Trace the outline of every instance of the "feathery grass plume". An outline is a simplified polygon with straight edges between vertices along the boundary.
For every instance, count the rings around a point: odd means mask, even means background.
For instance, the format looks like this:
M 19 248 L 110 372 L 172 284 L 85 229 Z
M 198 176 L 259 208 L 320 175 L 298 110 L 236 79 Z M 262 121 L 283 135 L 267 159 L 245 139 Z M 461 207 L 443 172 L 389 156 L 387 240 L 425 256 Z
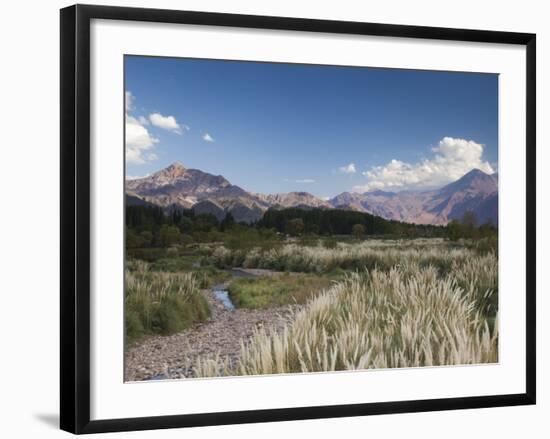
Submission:
M 151 271 L 148 263 L 141 261 L 133 261 L 127 265 L 125 280 L 125 320 L 127 341 L 133 341 L 144 335 L 153 334 L 160 334 L 167 335 L 184 329 L 194 322 L 206 320 L 210 314 L 209 305 L 201 290 L 199 282 L 193 273 L 172 273 Z
M 324 273 L 336 269 L 375 269 L 388 270 L 397 265 L 414 263 L 421 267 L 434 266 L 443 274 L 449 273 L 453 264 L 461 264 L 476 254 L 475 250 L 450 247 L 445 241 L 433 239 L 434 243 L 429 243 L 424 240 L 419 239 L 410 241 L 370 240 L 357 244 L 338 243 L 334 248 L 328 248 L 320 243 L 316 246 L 303 246 L 296 244 L 287 244 L 278 248 L 266 249 L 255 248 L 247 252 L 241 249 L 231 250 L 224 247 L 217 248 L 210 257 L 216 266 L 223 268 L 238 266 L 244 266 L 248 268 L 259 268 L 288 271 Z
M 241 368 L 241 373 L 272 373 L 275 364 L 278 371 L 287 372 L 305 372 L 375 368 L 410 367 L 436 365 L 484 363 L 497 361 L 497 331 L 490 331 L 487 323 L 453 278 L 438 279 L 434 268 L 428 267 L 413 275 L 405 276 L 396 268 L 387 273 L 375 270 L 352 276 L 311 301 L 305 309 L 297 313 L 293 322 L 287 330 L 281 333 L 257 334 L 250 345 L 244 347 Z
M 257 330 L 249 344 L 241 343 L 241 355 L 238 364 L 228 373 L 247 375 L 383 368 L 411 367 L 487 363 L 498 361 L 498 324 L 490 325 L 485 313 L 485 304 L 480 299 L 480 290 L 496 291 L 497 259 L 492 255 L 478 256 L 468 260 L 460 251 L 446 250 L 455 257 L 447 262 L 451 268 L 447 274 L 441 276 L 441 268 L 430 265 L 423 266 L 422 259 L 436 257 L 429 251 L 416 254 L 417 260 L 396 265 L 384 271 L 378 268 L 356 272 L 310 300 L 305 307 L 295 313 L 291 322 L 283 331 Z

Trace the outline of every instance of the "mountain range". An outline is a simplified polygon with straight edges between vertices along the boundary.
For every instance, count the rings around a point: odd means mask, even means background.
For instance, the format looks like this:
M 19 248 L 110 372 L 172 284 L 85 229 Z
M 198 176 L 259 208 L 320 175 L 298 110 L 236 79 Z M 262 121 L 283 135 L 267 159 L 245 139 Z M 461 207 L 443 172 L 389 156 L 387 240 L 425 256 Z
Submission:
M 149 203 L 168 209 L 175 207 L 193 209 L 197 214 L 206 213 L 213 214 L 221 221 L 229 211 L 237 222 L 253 222 L 261 218 L 266 210 L 270 208 L 282 209 L 291 207 L 306 208 L 346 209 L 370 213 L 384 218 L 419 224 L 432 224 L 443 225 L 454 219 L 459 219 L 468 211 L 473 212 L 479 224 L 489 222 L 498 225 L 498 174 L 487 174 L 480 170 L 474 169 L 455 181 L 438 189 L 418 191 L 389 192 L 378 190 L 363 193 L 347 192 L 342 193 L 329 200 L 324 200 L 306 192 L 296 192 L 273 194 L 268 195 L 249 192 L 231 183 L 221 175 L 213 175 L 197 169 L 189 169 L 177 162 L 147 177 L 126 181 L 127 204 L 140 204 Z

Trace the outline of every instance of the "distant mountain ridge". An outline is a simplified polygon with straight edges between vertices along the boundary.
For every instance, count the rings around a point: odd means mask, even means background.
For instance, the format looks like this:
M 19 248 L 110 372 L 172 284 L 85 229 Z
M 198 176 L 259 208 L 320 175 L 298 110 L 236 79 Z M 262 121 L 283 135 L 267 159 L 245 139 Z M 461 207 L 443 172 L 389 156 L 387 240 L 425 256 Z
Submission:
M 498 174 L 489 175 L 477 169 L 472 170 L 456 181 L 436 190 L 417 192 L 407 192 L 393 193 L 379 190 L 363 193 L 344 192 L 327 201 L 306 192 L 296 192 L 273 194 L 268 195 L 248 192 L 238 186 L 232 184 L 221 175 L 216 176 L 200 170 L 185 168 L 181 163 L 177 162 L 147 177 L 126 181 L 127 202 L 131 204 L 150 203 L 167 209 L 175 207 L 192 209 L 197 213 L 209 213 L 221 220 L 230 212 L 237 222 L 253 222 L 259 220 L 268 208 L 282 209 L 291 207 L 356 210 L 373 214 L 384 218 L 420 224 L 447 224 L 450 220 L 461 218 L 467 210 L 473 212 L 479 223 L 489 222 L 498 225 Z
M 385 218 L 420 224 L 447 224 L 450 220 L 459 219 L 468 211 L 473 212 L 479 224 L 489 222 L 498 226 L 498 174 L 489 175 L 478 169 L 473 169 L 458 180 L 435 190 L 415 192 L 410 191 L 397 193 L 378 191 L 367 192 L 362 194 L 345 192 L 329 200 L 334 208 L 347 208 L 373 214 Z
M 312 208 L 329 208 L 333 207 L 329 202 L 316 197 L 310 193 L 301 191 L 303 192 L 299 192 L 281 193 L 265 195 L 261 194 L 254 194 L 271 207 L 276 208 L 301 207 Z
M 319 207 L 332 208 L 329 203 L 305 192 L 297 192 L 269 195 L 249 193 L 238 186 L 232 184 L 221 175 L 216 176 L 197 169 L 186 169 L 181 163 L 177 162 L 147 177 L 126 181 L 126 194 L 134 198 L 129 199 L 131 203 L 136 204 L 134 197 L 165 208 L 177 207 L 193 209 L 196 213 L 205 214 L 210 213 L 222 220 L 229 211 L 238 222 L 253 222 L 259 220 L 268 208 L 309 207 Z

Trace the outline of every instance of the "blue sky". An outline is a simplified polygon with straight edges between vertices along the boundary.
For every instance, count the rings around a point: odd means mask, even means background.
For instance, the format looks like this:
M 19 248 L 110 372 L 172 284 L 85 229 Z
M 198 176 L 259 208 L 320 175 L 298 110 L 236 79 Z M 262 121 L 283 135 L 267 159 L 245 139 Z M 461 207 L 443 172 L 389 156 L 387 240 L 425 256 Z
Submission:
M 145 176 L 178 160 L 187 167 L 221 175 L 248 191 L 266 193 L 305 191 L 321 197 L 333 196 L 344 191 L 362 192 L 377 189 L 396 191 L 437 187 L 454 180 L 475 167 L 491 173 L 497 171 L 498 153 L 498 75 L 328 66 L 127 56 L 125 60 L 127 177 Z

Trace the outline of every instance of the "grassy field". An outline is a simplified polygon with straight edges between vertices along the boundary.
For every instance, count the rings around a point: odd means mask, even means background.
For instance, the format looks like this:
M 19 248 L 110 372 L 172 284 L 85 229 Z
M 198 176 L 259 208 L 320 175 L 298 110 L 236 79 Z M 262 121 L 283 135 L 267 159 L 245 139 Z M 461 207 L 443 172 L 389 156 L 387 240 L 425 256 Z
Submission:
M 152 270 L 150 264 L 140 261 L 131 261 L 127 267 L 125 280 L 126 284 L 125 295 L 125 321 L 127 342 L 131 343 L 146 335 L 153 335 L 157 334 L 166 335 L 180 331 L 190 326 L 194 323 L 206 320 L 210 314 L 209 306 L 203 294 L 200 283 L 196 275 L 190 272 L 180 273 L 172 273 Z
M 489 293 L 498 291 L 498 278 L 497 274 L 498 262 L 494 249 L 483 247 L 481 251 L 476 246 L 461 244 L 451 244 L 441 239 L 405 241 L 375 240 L 352 244 L 339 242 L 334 248 L 327 248 L 322 242 L 314 246 L 303 246 L 296 244 L 288 244 L 276 249 L 265 250 L 255 249 L 245 252 L 241 250 L 230 250 L 222 246 L 213 251 L 211 261 L 220 268 L 240 266 L 248 268 L 259 268 L 293 272 L 314 273 L 322 275 L 329 273 L 368 270 L 377 270 L 386 272 L 397 267 L 407 272 L 415 272 L 422 268 L 433 267 L 441 278 L 452 273 L 458 285 L 464 290 L 473 290 L 477 304 L 486 316 L 495 316 L 497 305 L 497 294 Z
M 441 279 L 434 268 L 428 267 L 412 273 L 400 267 L 386 272 L 376 270 L 354 274 L 311 300 L 306 307 L 295 315 L 293 323 L 282 333 L 258 332 L 250 344 L 242 347 L 241 359 L 237 371 L 218 369 L 221 374 L 234 373 L 246 375 L 362 369 L 481 363 L 497 361 L 497 330 L 491 331 L 487 321 L 475 307 L 469 291 L 463 291 L 450 276 Z
M 228 290 L 231 298 L 236 307 L 253 309 L 264 308 L 289 304 L 302 304 L 322 290 L 328 288 L 332 282 L 330 276 L 322 276 L 307 274 L 291 274 L 286 273 L 278 275 L 260 277 L 258 278 L 239 278 L 235 279 L 229 283 Z
M 208 308 L 201 290 L 224 281 L 237 308 L 263 309 L 293 303 L 301 305 L 284 330 L 276 332 L 267 327 L 257 331 L 250 342 L 242 341 L 238 364 L 218 356 L 196 359 L 195 377 L 327 371 L 373 368 L 411 367 L 496 362 L 498 357 L 498 261 L 495 241 L 465 241 L 453 243 L 443 239 L 391 240 L 359 240 L 309 239 L 278 243 L 274 246 L 242 247 L 221 242 L 191 250 L 169 249 L 171 253 L 158 254 L 146 263 L 133 260 L 128 264 L 126 318 L 128 334 L 171 333 L 208 317 Z M 269 269 L 277 273 L 255 278 L 234 278 L 225 270 L 233 267 Z
M 486 246 L 476 246 L 471 243 L 451 244 L 443 240 L 389 241 L 380 240 L 351 244 L 338 243 L 335 247 L 286 245 L 276 250 L 253 250 L 244 255 L 221 247 L 211 255 L 218 267 L 237 262 L 246 267 L 283 269 L 308 273 L 324 273 L 331 270 L 344 270 L 349 274 L 329 287 L 321 287 L 317 294 L 312 294 L 304 307 L 294 315 L 293 322 L 282 332 L 259 331 L 250 343 L 242 345 L 239 366 L 230 370 L 222 359 L 204 359 L 196 372 L 197 376 L 286 373 L 374 368 L 413 367 L 494 362 L 498 360 L 498 261 L 494 250 Z
M 472 252 L 464 246 L 450 245 L 443 240 L 436 239 L 432 240 L 399 241 L 381 240 L 370 240 L 357 243 L 337 243 L 333 248 L 327 248 L 325 241 L 320 241 L 314 246 L 305 246 L 294 243 L 271 249 L 231 250 L 221 246 L 214 251 L 211 257 L 214 264 L 221 268 L 239 266 L 250 268 L 260 268 L 286 271 L 324 273 L 337 269 L 351 270 L 364 269 L 376 269 L 387 270 L 398 264 L 404 264 L 415 263 L 422 267 L 433 265 L 441 271 L 449 271 L 453 263 L 460 263 L 469 257 Z

